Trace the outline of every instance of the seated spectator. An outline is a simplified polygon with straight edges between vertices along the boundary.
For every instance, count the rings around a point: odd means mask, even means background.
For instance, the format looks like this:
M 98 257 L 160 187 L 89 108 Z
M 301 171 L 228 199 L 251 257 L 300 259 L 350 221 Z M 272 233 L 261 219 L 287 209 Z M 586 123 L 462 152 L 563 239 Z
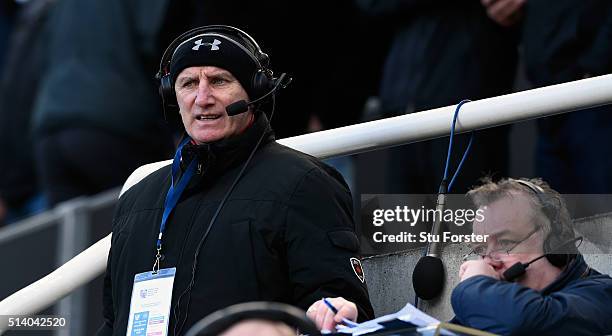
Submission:
M 473 253 L 479 259 L 467 261 L 460 268 L 460 282 L 452 293 L 451 301 L 456 316 L 452 322 L 503 335 L 599 335 L 612 333 L 612 279 L 589 267 L 576 248 L 576 240 L 569 213 L 561 196 L 540 179 L 524 180 L 506 179 L 496 183 L 489 181 L 467 193 L 478 207 L 484 211 L 484 220 L 474 222 L 473 233 L 488 235 L 487 244 L 474 246 Z
M 450 322 L 502 335 L 612 335 L 612 278 L 591 268 L 576 248 L 576 243 L 581 237 L 576 238 L 567 207 L 561 195 L 540 179 L 523 180 L 505 179 L 498 182 L 486 180 L 484 184 L 468 192 L 475 204 L 483 213 L 483 221 L 474 221 L 473 232 L 487 237 L 487 242 L 473 247 L 471 255 L 477 259 L 464 262 L 460 268 L 460 283 L 452 290 L 451 303 L 456 316 Z M 317 309 L 317 317 L 327 308 L 319 305 Z M 311 308 L 308 316 L 314 317 Z M 351 303 L 342 302 L 346 307 Z

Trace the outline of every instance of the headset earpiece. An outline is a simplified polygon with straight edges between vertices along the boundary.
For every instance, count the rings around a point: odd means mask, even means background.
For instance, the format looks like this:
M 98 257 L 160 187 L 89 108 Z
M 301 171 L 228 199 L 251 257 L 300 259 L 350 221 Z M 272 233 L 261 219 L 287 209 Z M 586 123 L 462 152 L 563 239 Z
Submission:
M 530 181 L 513 179 L 513 181 L 518 183 L 530 189 L 536 196 L 544 214 L 550 222 L 550 226 L 551 230 L 545 239 L 543 245 L 543 250 L 545 254 L 545 258 L 553 265 L 560 268 L 568 264 L 574 255 L 578 253 L 577 250 L 559 254 L 547 254 L 551 251 L 557 249 L 567 241 L 567 235 L 573 236 L 574 235 L 567 232 L 562 232 L 563 230 L 561 223 L 559 223 L 558 215 L 555 210 L 549 206 L 545 199 L 546 195 L 543 189 Z
M 549 262 L 551 264 L 556 267 L 561 268 L 568 264 L 570 260 L 570 254 L 565 253 L 563 254 L 546 254 L 546 258 Z
M 270 59 L 268 55 L 260 50 L 262 49 L 258 49 L 258 53 L 259 57 L 258 58 L 262 67 L 268 69 L 270 64 Z
M 178 106 L 175 93 L 174 88 L 170 74 L 167 74 L 160 77 L 159 93 L 162 98 L 163 103 L 165 107 L 176 107 Z
M 275 80 L 272 77 L 269 71 L 262 70 L 258 70 L 253 77 L 253 81 L 252 85 L 254 93 L 254 97 L 251 97 L 251 100 L 253 100 L 263 96 L 271 90 L 272 90 L 275 84 Z
M 566 247 L 568 238 L 573 238 L 574 235 L 570 232 L 564 232 L 564 227 L 558 223 L 558 216 L 552 213 L 554 211 L 549 207 L 545 207 L 544 211 L 551 222 L 551 231 L 544 243 L 544 251 L 546 253 L 546 259 L 553 265 L 559 268 L 561 268 L 568 264 L 570 261 L 578 252 L 574 245 Z M 564 246 L 562 253 L 547 254 L 552 251 L 558 250 L 560 246 Z

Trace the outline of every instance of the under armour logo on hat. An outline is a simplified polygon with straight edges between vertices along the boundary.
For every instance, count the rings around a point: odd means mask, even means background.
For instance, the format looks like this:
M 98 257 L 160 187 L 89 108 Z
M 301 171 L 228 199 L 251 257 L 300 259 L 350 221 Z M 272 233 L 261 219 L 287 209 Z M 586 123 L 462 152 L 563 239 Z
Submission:
M 240 41 L 235 41 L 232 37 L 212 32 L 194 36 L 180 44 L 173 53 L 170 65 L 170 75 L 171 83 L 175 83 L 176 79 L 182 70 L 189 67 L 215 66 L 230 72 L 240 83 L 249 95 L 255 97 L 256 93 L 253 89 L 252 83 L 255 73 L 259 70 L 260 66 L 257 58 L 248 48 L 242 45 Z
M 201 45 L 202 46 L 211 46 L 211 51 L 218 50 L 220 50 L 219 49 L 218 45 L 222 44 L 220 43 L 222 42 L 216 39 L 211 43 L 205 42 L 206 43 L 201 42 L 204 40 L 202 39 L 201 39 L 194 41 L 195 45 L 192 49 L 198 51 Z

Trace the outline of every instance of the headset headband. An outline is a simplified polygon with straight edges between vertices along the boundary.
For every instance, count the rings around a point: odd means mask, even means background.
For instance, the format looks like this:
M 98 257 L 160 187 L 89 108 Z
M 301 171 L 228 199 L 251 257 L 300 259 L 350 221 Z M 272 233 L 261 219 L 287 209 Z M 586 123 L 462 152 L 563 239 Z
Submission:
M 250 43 L 255 49 L 254 51 L 248 51 L 256 60 L 262 71 L 269 72 L 271 71 L 267 68 L 269 60 L 268 55 L 263 52 L 256 41 L 248 34 L 239 28 L 225 25 L 210 25 L 208 26 L 194 28 L 180 35 L 171 42 L 164 52 L 160 61 L 159 69 L 156 75 L 156 79 L 160 79 L 165 75 L 169 74 L 169 67 L 175 52 L 183 43 L 198 35 L 208 32 L 214 32 L 222 34 L 225 30 L 230 36 L 237 36 L 243 39 L 243 41 Z M 237 42 L 243 49 L 245 47 L 238 42 Z

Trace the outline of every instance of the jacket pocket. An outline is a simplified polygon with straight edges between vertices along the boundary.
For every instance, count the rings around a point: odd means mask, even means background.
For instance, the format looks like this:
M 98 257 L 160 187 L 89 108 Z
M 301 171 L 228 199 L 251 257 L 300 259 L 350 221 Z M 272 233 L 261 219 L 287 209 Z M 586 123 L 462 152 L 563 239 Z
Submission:
M 259 290 L 259 282 L 257 278 L 257 272 L 253 248 L 252 233 L 253 229 L 250 220 L 246 220 L 231 224 L 232 240 L 232 247 L 234 263 L 233 268 L 235 268 L 236 278 L 240 284 L 239 288 L 245 298 L 252 300 L 258 299 L 260 295 Z
M 329 239 L 334 246 L 353 252 L 357 252 L 359 249 L 359 241 L 357 235 L 353 231 L 347 230 L 334 230 L 327 233 Z

